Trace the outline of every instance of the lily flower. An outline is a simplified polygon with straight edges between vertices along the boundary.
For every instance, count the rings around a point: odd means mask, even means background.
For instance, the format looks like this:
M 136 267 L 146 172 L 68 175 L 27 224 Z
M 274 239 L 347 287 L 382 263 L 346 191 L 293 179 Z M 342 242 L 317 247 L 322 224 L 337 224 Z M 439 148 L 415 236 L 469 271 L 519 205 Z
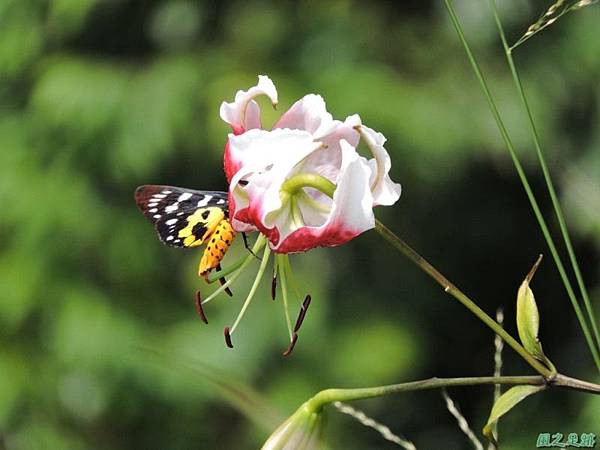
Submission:
M 277 92 L 271 80 L 265 76 L 259 76 L 259 83 L 247 91 L 238 91 L 234 102 L 221 104 L 221 118 L 233 128 L 225 149 L 224 167 L 230 185 L 229 192 L 230 218 L 233 228 L 239 231 L 257 230 L 267 237 L 272 250 L 278 253 L 289 253 L 305 251 L 318 246 L 334 246 L 342 244 L 376 225 L 372 208 L 377 205 L 392 205 L 399 199 L 401 187 L 390 179 L 391 160 L 384 146 L 385 136 L 362 124 L 359 115 L 353 115 L 342 121 L 336 120 L 328 113 L 322 96 L 310 94 L 297 101 L 276 123 L 272 130 L 261 130 L 260 109 L 254 98 L 265 94 L 273 104 L 277 104 Z M 358 154 L 357 147 L 362 139 L 373 156 L 368 159 Z
M 296 343 L 298 331 L 310 302 L 310 296 L 305 296 L 296 324 L 292 327 L 288 304 L 288 286 L 295 286 L 288 254 L 306 251 L 319 246 L 331 247 L 343 244 L 364 232 L 375 227 L 374 207 L 380 205 L 393 205 L 400 197 L 401 187 L 390 179 L 391 160 L 384 146 L 386 139 L 382 134 L 364 125 L 359 115 L 351 115 L 342 121 L 334 119 L 327 110 L 323 97 L 313 94 L 306 95 L 291 106 L 270 130 L 263 129 L 257 97 L 266 96 L 274 107 L 278 102 L 278 94 L 273 82 L 266 76 L 260 75 L 257 85 L 245 91 L 238 91 L 233 102 L 223 102 L 220 109 L 221 118 L 232 127 L 224 150 L 224 169 L 229 185 L 229 219 L 234 230 L 238 232 L 259 231 L 259 236 L 251 252 L 255 254 L 264 247 L 258 274 L 238 317 L 231 328 L 225 327 L 225 338 L 228 346 L 232 346 L 231 337 L 244 314 L 265 272 L 270 254 L 275 253 L 272 290 L 275 299 L 277 279 L 281 280 L 285 315 L 291 343 L 284 355 L 289 354 Z M 245 259 L 208 277 L 209 282 L 221 278 L 225 275 L 232 274 L 230 279 L 205 300 L 198 298 L 197 305 L 202 316 L 202 305 L 227 288 L 252 260 L 249 254 Z M 362 141 L 369 152 L 369 157 L 362 156 L 357 149 Z

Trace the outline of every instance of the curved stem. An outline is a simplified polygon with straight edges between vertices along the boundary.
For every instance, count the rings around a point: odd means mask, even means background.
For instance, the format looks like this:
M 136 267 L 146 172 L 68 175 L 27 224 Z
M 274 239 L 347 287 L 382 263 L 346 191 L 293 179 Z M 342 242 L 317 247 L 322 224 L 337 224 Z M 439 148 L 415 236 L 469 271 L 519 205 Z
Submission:
M 312 411 L 320 411 L 325 405 L 338 401 L 343 402 L 385 396 L 405 392 L 459 386 L 494 385 L 527 385 L 557 387 L 575 390 L 600 395 L 600 385 L 587 382 L 558 374 L 554 380 L 550 381 L 541 376 L 498 376 L 476 377 L 442 378 L 435 377 L 423 380 L 390 385 L 353 389 L 327 389 L 319 392 L 306 403 Z
M 532 355 L 520 344 L 501 326 L 478 306 L 466 295 L 399 237 L 377 220 L 375 228 L 383 237 L 406 256 L 439 284 L 441 285 L 444 291 L 456 299 L 461 303 L 505 341 L 510 346 L 521 355 L 523 359 L 539 373 L 546 378 L 552 378 L 554 374 L 551 370 L 546 367 Z

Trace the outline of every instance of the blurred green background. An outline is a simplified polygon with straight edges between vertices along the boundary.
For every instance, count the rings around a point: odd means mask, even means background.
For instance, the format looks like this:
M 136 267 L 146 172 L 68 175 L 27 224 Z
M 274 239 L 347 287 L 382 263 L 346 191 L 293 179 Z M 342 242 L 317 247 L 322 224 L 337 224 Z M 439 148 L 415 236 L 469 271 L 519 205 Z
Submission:
M 515 334 L 514 305 L 518 285 L 539 253 L 547 250 L 516 175 L 440 1 L 371 2 L 302 0 L 298 1 L 0 0 L 0 449 L 257 449 L 280 419 L 321 388 L 376 385 L 436 376 L 488 375 L 493 370 L 492 334 L 372 231 L 337 249 L 321 249 L 292 257 L 296 277 L 314 300 L 292 358 L 280 356 L 287 344 L 281 301 L 272 302 L 265 282 L 235 337 L 235 350 L 225 348 L 221 329 L 230 325 L 251 282 L 251 270 L 234 287 L 234 299 L 222 298 L 206 306 L 210 325 L 200 323 L 193 306 L 194 290 L 212 291 L 195 273 L 201 251 L 179 251 L 162 246 L 132 200 L 136 185 L 154 183 L 225 191 L 221 152 L 229 130 L 217 115 L 220 102 L 255 84 L 257 74 L 270 74 L 280 93 L 280 108 L 275 113 L 263 102 L 268 124 L 304 93 L 320 92 L 336 119 L 358 112 L 365 123 L 385 134 L 393 161 L 392 178 L 403 184 L 403 195 L 395 207 L 377 210 L 377 215 L 490 312 L 505 307 L 507 328 Z M 600 310 L 600 83 L 600 8 L 592 7 L 569 15 L 515 52 L 573 234 L 577 254 L 596 308 Z M 506 70 L 486 1 L 456 1 L 456 7 L 490 82 L 547 216 L 550 210 L 523 116 Z M 505 449 L 533 449 L 539 432 L 594 432 L 599 435 L 600 399 L 573 392 L 549 392 L 529 400 L 503 420 L 500 430 Z M 592 381 L 599 379 L 552 260 L 547 257 L 533 283 L 542 317 L 541 334 L 545 350 L 562 372 Z M 469 448 L 437 392 L 422 392 L 355 404 L 416 443 L 418 449 Z M 326 435 L 331 449 L 397 448 L 350 418 L 331 411 Z M 549 2 L 508 0 L 500 2 L 511 41 L 516 40 Z M 491 388 L 461 388 L 450 392 L 477 431 L 484 425 L 492 399 Z M 510 350 L 504 359 L 507 374 L 532 373 Z M 240 241 L 225 262 L 245 254 Z

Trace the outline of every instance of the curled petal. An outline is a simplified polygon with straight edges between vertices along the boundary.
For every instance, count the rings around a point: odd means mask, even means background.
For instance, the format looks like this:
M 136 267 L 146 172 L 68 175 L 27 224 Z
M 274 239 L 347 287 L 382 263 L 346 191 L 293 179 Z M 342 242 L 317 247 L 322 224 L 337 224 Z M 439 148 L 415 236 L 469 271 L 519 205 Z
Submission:
M 277 90 L 269 77 L 263 75 L 259 75 L 259 80 L 257 85 L 245 91 L 238 91 L 232 103 L 222 102 L 220 109 L 220 117 L 231 126 L 235 136 L 251 129 L 261 128 L 260 113 L 260 108 L 254 99 L 256 96 L 264 95 L 268 96 L 275 107 L 278 101 Z M 229 183 L 242 164 L 242 162 L 232 151 L 228 140 L 225 147 L 224 154 L 224 169 L 226 177 Z
M 372 176 L 370 182 L 371 190 L 373 194 L 374 206 L 379 205 L 392 205 L 399 199 L 401 192 L 401 185 L 393 182 L 389 176 L 389 172 L 391 168 L 391 160 L 387 150 L 383 147 L 386 140 L 383 134 L 375 131 L 365 125 L 361 125 L 356 127 L 360 133 L 360 136 L 364 139 L 374 158 L 369 161 L 372 171 Z
M 257 85 L 245 91 L 240 90 L 236 94 L 234 102 L 229 103 L 223 102 L 220 108 L 220 115 L 223 120 L 231 126 L 235 134 L 240 134 L 248 130 L 256 128 L 261 128 L 260 113 L 260 107 L 254 100 L 257 96 L 264 95 L 268 96 L 274 106 L 278 103 L 278 96 L 277 91 L 273 83 L 269 77 L 264 75 L 259 75 Z

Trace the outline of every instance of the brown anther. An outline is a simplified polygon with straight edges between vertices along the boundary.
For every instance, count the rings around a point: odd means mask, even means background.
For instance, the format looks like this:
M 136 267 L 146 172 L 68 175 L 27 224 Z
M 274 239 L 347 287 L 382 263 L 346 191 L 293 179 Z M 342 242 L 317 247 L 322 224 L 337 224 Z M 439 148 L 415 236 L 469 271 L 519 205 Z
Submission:
M 298 339 L 298 334 L 296 333 L 294 333 L 291 341 L 287 349 L 283 352 L 283 356 L 285 357 L 289 356 L 292 352 L 295 346 Z
M 311 302 L 311 295 L 307 295 L 304 300 L 299 313 L 294 329 L 294 333 L 295 332 L 299 331 Z
M 224 334 L 225 340 L 227 347 L 232 348 L 233 348 L 233 345 L 231 341 L 230 330 L 230 329 L 227 325 L 224 329 Z
M 277 286 L 277 274 L 278 273 L 274 272 L 272 280 L 271 290 L 271 294 L 272 300 L 275 300 L 276 298 Z
M 203 310 L 202 306 L 202 302 L 201 295 L 199 290 L 196 291 L 195 300 L 196 310 L 198 314 L 202 321 L 206 324 L 208 324 L 208 322 Z

